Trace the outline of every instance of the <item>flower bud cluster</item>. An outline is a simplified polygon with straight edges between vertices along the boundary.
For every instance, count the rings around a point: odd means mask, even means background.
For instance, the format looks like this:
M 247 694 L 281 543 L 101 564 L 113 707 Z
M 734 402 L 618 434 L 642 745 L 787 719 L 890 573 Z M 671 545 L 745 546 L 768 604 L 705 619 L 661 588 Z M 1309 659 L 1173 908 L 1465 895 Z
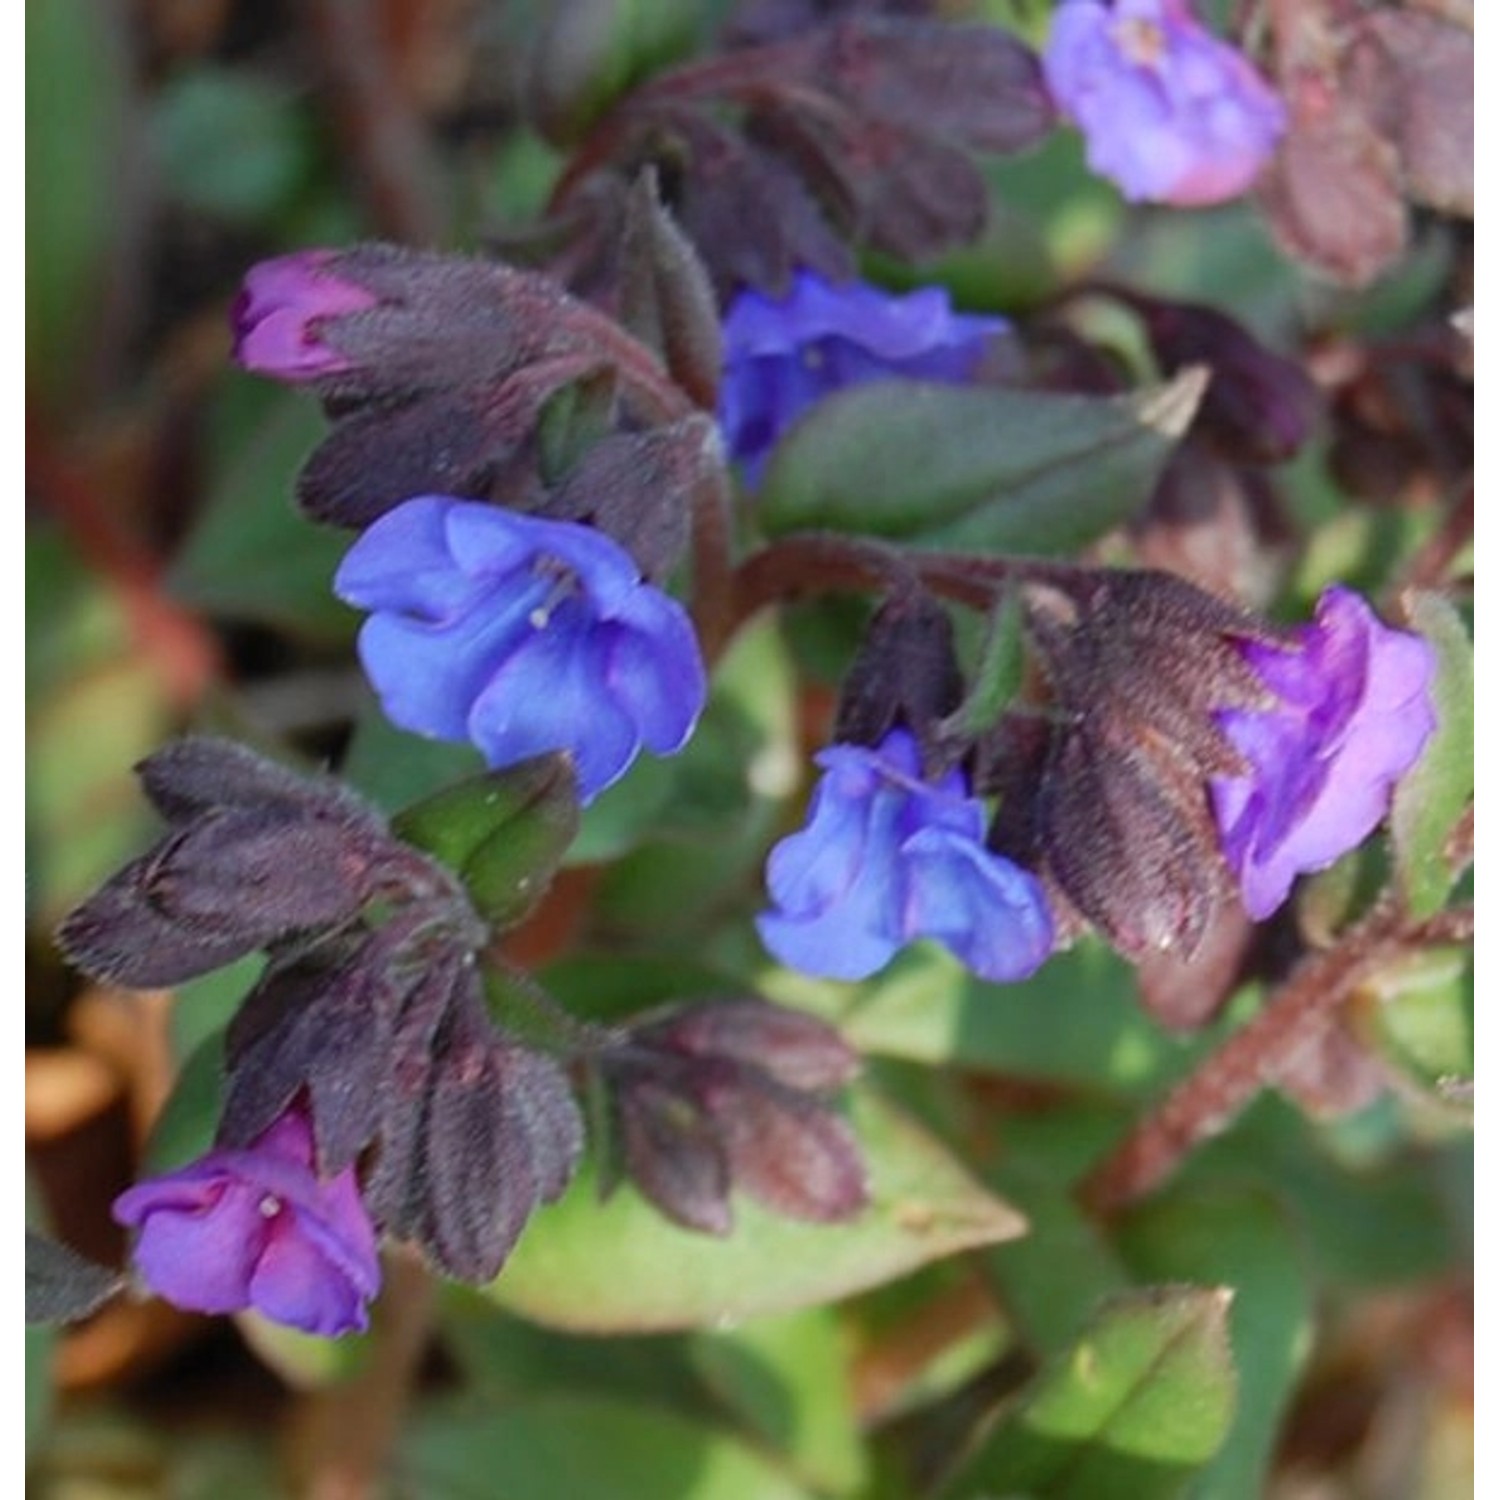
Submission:
M 597 1055 L 597 1068 L 608 1093 L 616 1155 L 615 1172 L 623 1171 L 665 1215 L 687 1228 L 724 1236 L 734 1227 L 729 1191 L 736 1186 L 779 1215 L 821 1223 L 849 1219 L 866 1204 L 865 1170 L 852 1132 L 830 1106 L 830 1095 L 854 1078 L 859 1058 L 824 1022 L 749 997 L 676 1008 L 633 1024 Z
M 58 941 L 81 970 L 132 987 L 177 983 L 259 949 L 268 956 L 264 972 L 227 1030 L 225 1100 L 216 1149 L 195 1163 L 139 1185 L 118 1200 L 117 1217 L 141 1230 L 137 1262 L 149 1285 L 183 1306 L 213 1313 L 251 1307 L 312 1332 L 337 1333 L 364 1325 L 364 1304 L 378 1286 L 377 1231 L 412 1240 L 449 1274 L 477 1281 L 495 1275 L 533 1207 L 562 1192 L 580 1150 L 582 1125 L 558 1064 L 517 1044 L 489 1021 L 475 959 L 489 932 L 451 872 L 393 836 L 381 818 L 327 778 L 302 778 L 227 742 L 199 738 L 172 745 L 142 763 L 141 781 L 172 829 L 153 849 L 118 873 L 63 923 Z
M 1294 876 L 1324 868 L 1363 840 L 1386 813 L 1394 782 L 1414 765 L 1435 725 L 1428 695 L 1436 668 L 1432 649 L 1418 637 L 1383 626 L 1358 597 L 1341 588 L 1326 592 L 1313 625 L 1285 634 L 1168 574 L 1099 572 L 1067 594 L 1047 593 L 1032 606 L 1030 624 L 1052 695 L 1047 718 L 1003 722 L 986 783 L 1001 794 L 991 843 L 1041 870 L 1058 906 L 1091 923 L 1129 957 L 1196 952 L 1224 901 L 1237 898 L 1252 919 L 1265 919 L 1287 898 Z
M 668 573 L 684 549 L 690 493 L 717 464 L 714 427 L 615 324 L 568 298 L 550 279 L 495 264 L 376 246 L 292 255 L 252 270 L 235 312 L 238 358 L 248 369 L 316 389 L 336 426 L 302 471 L 298 500 L 312 517 L 361 530 L 335 582 L 341 598 L 372 613 L 360 636 L 361 660 L 391 722 L 428 737 L 475 744 L 492 767 L 505 767 L 550 750 L 570 753 L 585 803 L 625 773 L 642 747 L 670 755 L 686 744 L 705 702 L 706 683 L 696 638 L 683 608 L 647 578 Z M 602 379 L 604 432 L 581 444 L 567 432 L 557 401 Z

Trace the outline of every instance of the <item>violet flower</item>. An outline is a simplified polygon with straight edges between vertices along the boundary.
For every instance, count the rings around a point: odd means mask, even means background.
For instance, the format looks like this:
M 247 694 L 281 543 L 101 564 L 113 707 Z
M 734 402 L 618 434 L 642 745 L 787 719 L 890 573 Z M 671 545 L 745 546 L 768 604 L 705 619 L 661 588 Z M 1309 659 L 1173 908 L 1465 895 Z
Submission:
M 957 383 L 970 379 L 984 353 L 986 339 L 1009 328 L 1005 319 L 954 313 L 945 288 L 923 288 L 901 296 L 858 282 L 835 286 L 806 270 L 795 273 L 789 293 L 779 300 L 747 288 L 736 297 L 723 324 L 725 363 L 720 393 L 719 419 L 729 453 L 743 463 L 750 482 L 758 482 L 767 458 L 783 433 L 813 404 L 837 390 L 881 379 L 902 378 Z
M 334 581 L 339 598 L 374 612 L 359 634 L 360 659 L 389 719 L 398 726 L 436 739 L 473 742 L 496 769 L 554 750 L 571 754 L 584 804 L 623 775 L 643 746 L 660 756 L 677 752 L 687 742 L 705 703 L 706 677 L 693 628 L 681 605 L 643 579 L 632 557 L 602 532 L 585 525 L 522 515 L 485 504 L 426 495 L 406 501 L 370 525 L 346 555 Z
M 778 960 L 806 972 L 849 981 L 865 978 L 885 965 L 901 947 L 922 937 L 938 940 L 983 979 L 1015 981 L 1035 972 L 1053 948 L 1053 924 L 1041 886 L 1033 875 L 985 847 L 985 810 L 957 768 L 935 782 L 923 780 L 919 747 L 908 729 L 890 729 L 878 747 L 836 743 L 815 758 L 825 773 L 816 790 L 806 827 L 779 843 L 768 860 L 767 883 L 776 908 L 757 919 L 761 938 Z
M 1274 150 L 1286 126 L 1286 107 L 1243 54 L 1202 27 L 1185 0 L 1066 0 L 1055 12 L 1043 64 L 1049 90 L 1085 135 L 1089 168 L 1116 183 L 1126 198 L 1190 206 L 1218 203 L 1238 196 L 1249 187 Z
M 1436 670 L 1435 652 L 1423 638 L 1384 626 L 1358 594 L 1335 586 L 1322 594 L 1313 623 L 1303 627 L 1290 650 L 1244 641 L 1240 651 L 1279 701 L 1270 711 L 1222 710 L 1217 717 L 1228 738 L 1251 766 L 1249 775 L 1211 779 L 1211 796 L 1226 856 L 1240 880 L 1247 912 L 1258 921 L 1272 914 L 1286 899 L 1297 875 L 1325 868 L 1364 840 L 1386 814 L 1395 783 L 1415 765 L 1437 724 L 1429 694 Z
M 336 252 L 309 249 L 261 262 L 249 270 L 231 311 L 235 360 L 248 371 L 293 383 L 306 382 L 353 368 L 353 363 L 320 338 L 320 326 L 325 320 L 363 311 L 376 306 L 379 299 L 369 291 L 324 269 Z
M 189 1310 L 220 1314 L 252 1309 L 275 1321 L 326 1337 L 361 1330 L 367 1326 L 366 1302 L 379 1290 L 380 1272 L 373 1228 L 361 1200 L 352 1166 L 326 1179 L 315 1173 L 313 1132 L 304 1114 L 293 1109 L 245 1149 L 214 1149 L 190 1165 L 137 1185 L 116 1198 L 113 1213 L 119 1223 L 139 1229 L 134 1258 L 147 1285 L 166 1300 Z

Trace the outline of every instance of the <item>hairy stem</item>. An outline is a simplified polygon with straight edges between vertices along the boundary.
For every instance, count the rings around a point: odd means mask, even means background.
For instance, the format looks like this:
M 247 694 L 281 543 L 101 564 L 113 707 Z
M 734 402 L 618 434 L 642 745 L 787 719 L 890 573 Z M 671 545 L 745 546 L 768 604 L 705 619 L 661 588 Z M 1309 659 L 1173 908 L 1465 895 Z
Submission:
M 1070 593 L 1086 582 L 1094 570 L 1043 559 L 968 556 L 903 548 L 865 538 L 834 533 L 812 532 L 792 535 L 772 543 L 745 561 L 734 574 L 731 622 L 737 628 L 767 605 L 828 592 L 863 592 L 920 585 L 941 596 L 976 609 L 988 610 L 1001 586 L 1009 582 L 1034 583 Z
M 1082 1199 L 1093 1211 L 1111 1211 L 1145 1196 L 1166 1181 L 1198 1145 L 1226 1129 L 1266 1086 L 1273 1083 L 1303 1048 L 1313 1043 L 1334 1020 L 1351 991 L 1375 970 L 1407 950 L 1432 944 L 1462 942 L 1473 926 L 1472 909 L 1447 911 L 1419 925 L 1407 921 L 1393 893 L 1388 890 L 1362 920 L 1349 929 L 1332 948 L 1305 956 L 1257 1016 L 1210 1056 L 1139 1124 L 1083 1184 Z

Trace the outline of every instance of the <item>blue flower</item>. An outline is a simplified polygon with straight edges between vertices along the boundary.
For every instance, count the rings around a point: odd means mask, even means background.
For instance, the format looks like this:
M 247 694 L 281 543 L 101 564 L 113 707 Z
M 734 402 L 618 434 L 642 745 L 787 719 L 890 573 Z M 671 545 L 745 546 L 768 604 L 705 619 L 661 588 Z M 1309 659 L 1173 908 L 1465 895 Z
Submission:
M 1222 202 L 1244 193 L 1273 152 L 1286 126 L 1286 107 L 1242 53 L 1204 29 L 1184 0 L 1067 0 L 1055 10 L 1043 63 L 1049 90 L 1085 135 L 1090 169 L 1114 182 L 1128 199 L 1192 206 Z
M 1284 902 L 1297 875 L 1325 868 L 1364 840 L 1385 816 L 1396 781 L 1415 765 L 1437 724 L 1429 693 L 1437 670 L 1434 649 L 1421 637 L 1385 627 L 1356 593 L 1335 586 L 1321 596 L 1314 619 L 1287 649 L 1246 641 L 1240 649 L 1278 702 L 1267 711 L 1223 710 L 1217 716 L 1226 735 L 1251 767 L 1247 776 L 1213 778 L 1210 791 L 1226 857 L 1240 879 L 1246 909 L 1256 921 L 1268 917 Z
M 744 464 L 750 482 L 758 482 L 766 460 L 782 434 L 813 404 L 834 391 L 876 380 L 899 378 L 958 383 L 970 379 L 985 351 L 986 339 L 1009 328 L 1005 319 L 954 313 L 945 289 L 927 287 L 899 297 L 860 282 L 832 286 L 811 272 L 799 271 L 786 298 L 775 300 L 751 289 L 739 293 L 724 322 L 725 364 L 720 394 L 719 420 L 729 452 Z
M 658 755 L 675 753 L 688 741 L 705 702 L 705 673 L 693 628 L 680 604 L 642 579 L 633 558 L 607 536 L 588 526 L 521 515 L 485 504 L 429 495 L 406 501 L 371 525 L 348 552 L 335 578 L 335 590 L 346 602 L 374 611 L 358 637 L 361 661 L 389 719 L 400 727 L 437 739 L 473 742 L 496 769 L 550 751 L 570 752 L 585 804 L 624 774 L 643 745 Z
M 1029 976 L 1053 949 L 1053 924 L 1040 883 L 1033 875 L 985 847 L 985 812 L 960 770 L 952 770 L 935 783 L 922 780 L 919 746 L 909 731 L 896 727 L 875 747 L 837 744 L 816 757 L 825 773 L 815 792 L 807 825 L 771 851 L 766 878 L 776 908 L 757 919 L 761 938 L 778 960 L 806 972 L 844 980 L 860 980 L 881 968 L 906 944 L 921 938 L 937 939 L 982 978 L 1009 982 Z

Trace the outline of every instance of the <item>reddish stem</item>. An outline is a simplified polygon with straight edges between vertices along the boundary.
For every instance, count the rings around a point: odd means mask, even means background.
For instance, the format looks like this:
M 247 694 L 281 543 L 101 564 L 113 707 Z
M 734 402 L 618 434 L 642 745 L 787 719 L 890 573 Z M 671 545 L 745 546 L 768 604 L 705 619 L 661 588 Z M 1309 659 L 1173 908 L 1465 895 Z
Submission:
M 435 244 L 441 240 L 446 216 L 441 203 L 438 164 L 425 129 L 384 46 L 372 0 L 308 0 L 308 21 L 338 115 L 338 123 L 357 166 L 370 215 L 382 236 L 417 245 Z
M 1446 911 L 1422 924 L 1407 923 L 1394 896 L 1388 891 L 1363 919 L 1347 931 L 1333 948 L 1306 956 L 1255 1017 L 1206 1060 L 1139 1124 L 1084 1183 L 1081 1194 L 1086 1205 L 1099 1213 L 1117 1209 L 1150 1193 L 1168 1179 L 1197 1145 L 1226 1129 L 1266 1086 L 1273 1083 L 1295 1057 L 1331 1024 L 1353 988 L 1389 960 L 1411 949 L 1432 944 L 1463 942 L 1473 931 L 1472 909 Z
M 1091 569 L 1041 559 L 986 557 L 905 549 L 874 540 L 835 533 L 811 532 L 790 535 L 765 547 L 741 564 L 734 574 L 731 625 L 736 628 L 771 603 L 829 592 L 861 592 L 921 585 L 953 601 L 979 610 L 990 608 L 1000 587 L 1010 582 L 1031 583 L 1071 593 L 1091 577 Z
M 107 508 L 86 475 L 64 455 L 32 413 L 27 414 L 27 482 L 68 533 L 81 558 L 115 591 L 140 651 L 158 670 L 174 702 L 181 708 L 194 705 L 221 672 L 221 655 L 217 641 L 200 620 L 160 593 L 162 565 L 152 552 Z

